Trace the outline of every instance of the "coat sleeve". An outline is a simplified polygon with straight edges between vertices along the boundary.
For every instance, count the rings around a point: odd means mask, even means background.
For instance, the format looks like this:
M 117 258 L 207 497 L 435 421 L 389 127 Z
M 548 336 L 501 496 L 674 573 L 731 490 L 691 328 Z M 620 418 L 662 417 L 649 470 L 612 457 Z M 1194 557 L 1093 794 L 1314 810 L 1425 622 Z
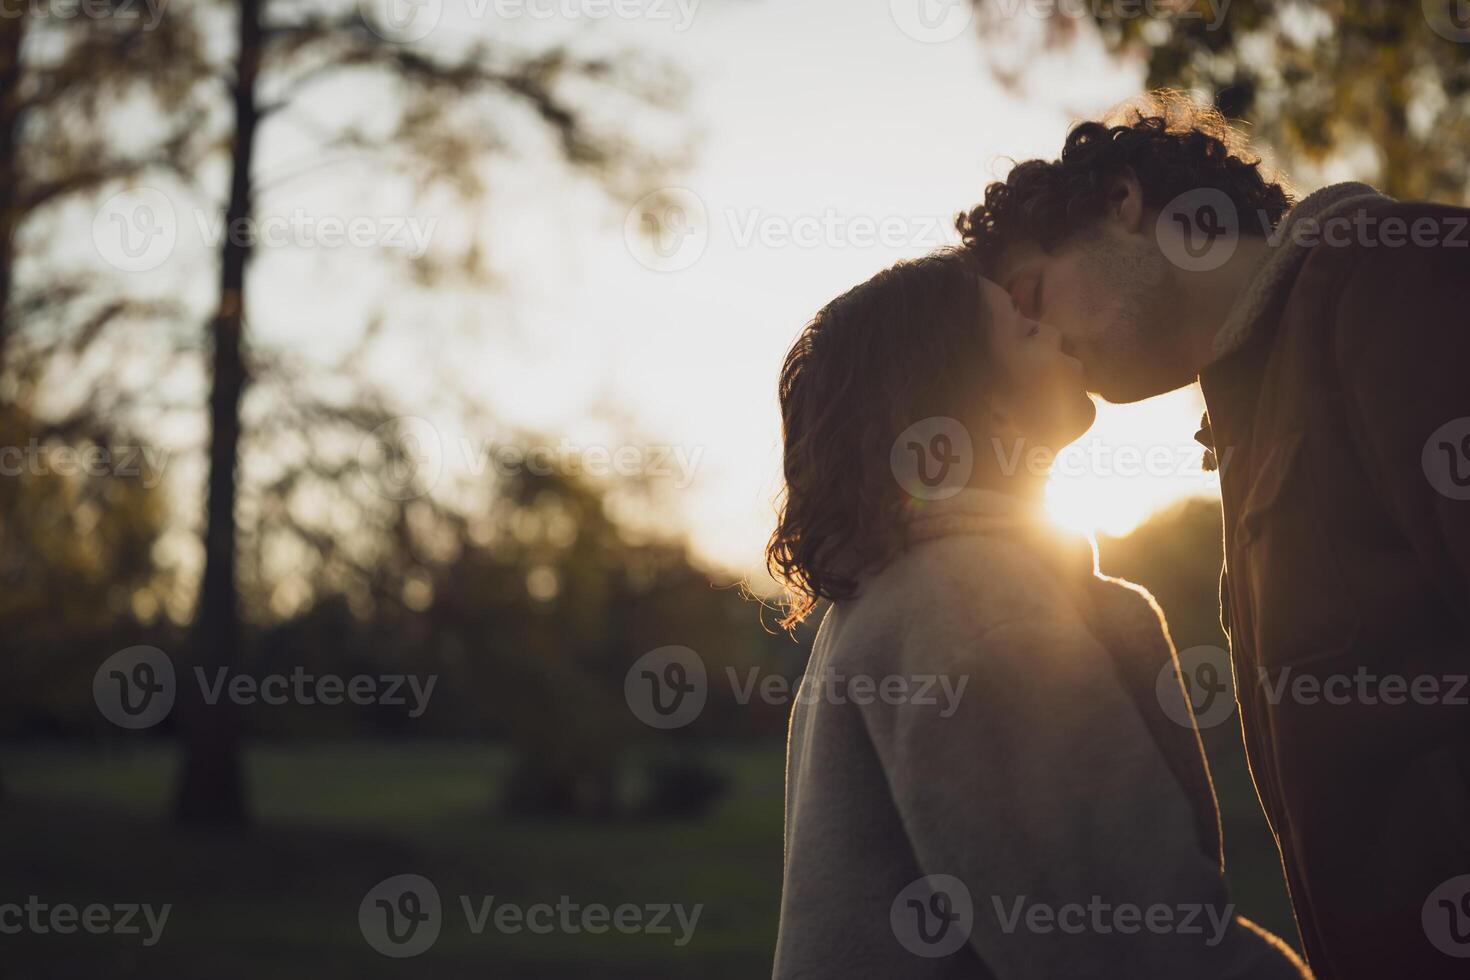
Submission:
M 1415 221 L 1431 221 L 1439 231 L 1440 244 L 1353 249 L 1343 268 L 1335 315 L 1336 363 L 1353 439 L 1375 490 L 1454 609 L 1470 605 L 1470 210 L 1421 205 L 1400 207 L 1394 212 L 1412 227 Z
M 1115 979 L 1119 977 L 1300 978 L 1310 974 L 1279 940 L 1235 915 L 1220 873 L 1198 844 L 1190 803 L 1118 678 L 1106 652 L 1045 575 L 1009 576 L 1012 615 L 1001 623 L 975 605 L 976 590 L 995 591 L 996 585 L 958 569 L 926 596 L 890 664 L 911 675 L 938 674 L 963 692 L 947 718 L 931 707 L 874 704 L 864 709 L 865 719 L 922 873 L 951 876 L 963 883 L 974 911 L 968 941 L 999 980 L 1046 977 Z

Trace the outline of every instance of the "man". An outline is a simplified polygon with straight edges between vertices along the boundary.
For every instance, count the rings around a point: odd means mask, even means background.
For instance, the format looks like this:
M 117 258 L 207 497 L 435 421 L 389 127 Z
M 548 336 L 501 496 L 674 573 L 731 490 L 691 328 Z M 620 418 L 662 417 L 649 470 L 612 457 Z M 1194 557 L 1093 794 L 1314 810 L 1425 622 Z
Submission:
M 1470 268 L 1470 211 L 1434 204 L 1397 202 L 1359 183 L 1329 186 L 1294 204 L 1217 114 L 1166 99 L 1135 110 L 1115 124 L 1085 123 L 1073 128 L 1060 160 L 1020 163 L 958 226 L 990 276 L 1008 288 L 1025 315 L 1054 324 L 1086 367 L 1090 389 L 1113 401 L 1135 401 L 1200 380 L 1208 411 L 1201 437 L 1219 464 L 1225 531 L 1222 621 L 1230 637 L 1245 741 L 1259 796 L 1274 828 L 1308 960 L 1319 977 L 1470 976 L 1470 688 Z

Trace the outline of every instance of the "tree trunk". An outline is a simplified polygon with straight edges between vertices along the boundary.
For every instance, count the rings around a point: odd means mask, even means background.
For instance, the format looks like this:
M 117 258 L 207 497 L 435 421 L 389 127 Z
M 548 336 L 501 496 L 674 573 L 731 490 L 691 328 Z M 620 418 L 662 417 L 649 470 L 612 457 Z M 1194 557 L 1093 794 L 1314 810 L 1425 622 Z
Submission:
M 17 191 L 16 178 L 20 171 L 16 158 L 20 122 L 23 109 L 20 84 L 22 43 L 27 22 L 26 16 L 0 16 L 0 374 L 5 368 L 7 342 L 10 336 L 8 312 L 10 304 L 15 230 L 20 218 L 21 202 Z
M 192 637 L 192 660 L 212 680 L 221 668 L 233 671 L 239 665 L 240 627 L 236 578 L 236 540 L 235 513 L 241 399 L 247 381 L 241 349 L 245 319 L 245 272 L 250 255 L 249 236 L 226 234 L 222 247 L 220 303 L 212 324 L 213 360 L 209 411 L 211 433 L 205 525 L 205 566 Z M 238 710 L 222 696 L 214 705 L 205 704 L 192 670 L 180 674 L 181 725 L 185 742 L 185 755 L 176 813 L 182 823 L 238 826 L 248 821 Z M 235 87 L 235 126 L 232 147 L 232 174 L 225 229 L 241 228 L 252 216 L 251 164 L 259 114 L 256 102 L 256 85 L 261 56 L 261 0 L 240 0 Z
M 20 215 L 20 202 L 17 194 L 16 177 L 19 172 L 16 158 L 18 130 L 22 111 L 20 85 L 22 43 L 26 24 L 26 16 L 7 16 L 0 19 L 0 382 L 2 382 L 6 363 L 6 350 L 10 335 L 8 311 L 10 306 L 15 234 Z M 0 388 L 0 413 L 4 408 L 3 388 Z M 0 801 L 4 800 L 4 783 L 0 779 Z

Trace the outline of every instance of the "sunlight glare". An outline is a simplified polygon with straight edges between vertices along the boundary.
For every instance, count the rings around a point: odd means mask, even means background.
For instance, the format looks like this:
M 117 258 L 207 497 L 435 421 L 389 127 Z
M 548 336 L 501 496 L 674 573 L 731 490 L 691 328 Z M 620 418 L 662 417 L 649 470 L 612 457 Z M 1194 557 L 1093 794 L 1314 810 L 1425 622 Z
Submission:
M 1157 512 L 1187 497 L 1219 495 L 1217 474 L 1202 470 L 1202 448 L 1194 439 L 1203 405 L 1197 385 L 1130 405 L 1115 405 L 1099 400 L 1097 421 L 1089 432 L 1058 455 L 1047 489 L 1047 511 L 1052 520 L 1063 527 L 1083 533 L 1119 536 L 1127 534 Z

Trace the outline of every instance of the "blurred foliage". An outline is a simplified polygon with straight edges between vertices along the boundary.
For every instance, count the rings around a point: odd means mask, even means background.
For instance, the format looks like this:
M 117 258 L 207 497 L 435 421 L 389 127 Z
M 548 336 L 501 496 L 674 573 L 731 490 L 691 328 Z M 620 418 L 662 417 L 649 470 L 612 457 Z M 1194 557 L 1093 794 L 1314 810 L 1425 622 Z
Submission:
M 1226 639 L 1219 623 L 1219 580 L 1223 559 L 1222 525 L 1219 501 L 1205 498 L 1190 498 L 1159 512 L 1128 535 L 1122 537 L 1098 536 L 1099 564 L 1103 573 L 1143 585 L 1151 592 L 1166 613 L 1171 636 L 1179 650 L 1202 644 L 1226 648 Z
M 156 634 L 167 581 L 154 559 L 154 548 L 167 519 L 164 494 L 137 476 L 117 474 L 116 467 L 100 460 L 125 461 L 136 446 L 122 434 L 97 427 L 78 442 L 48 437 L 46 428 L 17 406 L 0 404 L 0 615 L 4 677 L 0 697 L 9 730 L 34 726 L 43 730 L 71 726 L 89 729 L 99 721 L 90 706 L 91 677 L 100 651 L 110 652 Z
M 255 616 L 243 629 L 240 674 L 411 675 L 436 678 L 428 711 L 412 719 L 404 706 L 252 705 L 241 713 L 246 732 L 262 737 L 469 736 L 505 739 L 517 762 L 500 801 L 511 813 L 595 817 L 699 814 L 721 796 L 724 783 L 683 748 L 713 738 L 754 737 L 780 744 L 790 705 L 784 701 L 736 703 L 734 676 L 779 674 L 787 683 L 800 676 L 807 645 L 762 625 L 759 608 L 737 586 L 696 562 L 673 536 L 651 536 L 611 516 L 610 498 L 629 488 L 557 472 L 541 475 L 521 471 L 496 479 L 486 508 L 472 519 L 419 498 L 395 503 L 385 524 L 365 527 L 364 580 L 336 575 L 331 562 L 303 566 L 310 601 L 288 617 Z M 1 688 L 24 693 L 28 710 L 8 715 L 7 732 L 26 735 L 103 732 L 90 706 L 91 673 L 102 658 L 140 635 L 176 653 L 181 633 L 169 623 L 155 623 L 150 633 L 134 618 L 135 592 L 162 586 L 148 552 L 166 516 L 158 494 L 113 478 L 75 487 L 8 478 L 0 481 L 8 518 L 0 528 L 28 528 L 25 542 L 2 536 L 10 576 L 35 576 L 3 597 L 0 622 L 16 624 L 15 637 L 36 635 L 31 655 L 0 660 Z M 636 719 L 623 699 L 624 676 L 638 656 L 668 643 L 692 647 L 708 665 L 711 696 L 704 713 L 685 731 L 655 734 Z M 87 493 L 114 493 L 119 499 L 96 509 L 86 535 L 79 533 L 74 505 Z M 61 672 L 52 698 L 38 701 L 34 669 Z M 651 738 L 668 754 L 630 763 Z
M 1179 87 L 1212 101 L 1226 116 L 1248 125 L 1254 142 L 1272 150 L 1277 166 L 1314 184 L 1352 174 L 1397 197 L 1463 202 L 1470 191 L 1464 160 L 1470 148 L 1470 29 L 1459 0 L 1164 0 L 1147 4 L 1102 0 L 1092 4 L 1057 3 L 1031 48 L 1072 44 L 1085 23 L 1095 27 L 1110 50 L 1121 57 L 1143 59 L 1149 87 Z M 1025 64 L 1011 44 L 1024 29 L 1010 0 L 979 0 L 982 28 L 994 47 L 1012 46 L 1004 64 Z M 1018 86 L 1029 82 L 1024 71 L 1006 70 L 1005 80 Z

